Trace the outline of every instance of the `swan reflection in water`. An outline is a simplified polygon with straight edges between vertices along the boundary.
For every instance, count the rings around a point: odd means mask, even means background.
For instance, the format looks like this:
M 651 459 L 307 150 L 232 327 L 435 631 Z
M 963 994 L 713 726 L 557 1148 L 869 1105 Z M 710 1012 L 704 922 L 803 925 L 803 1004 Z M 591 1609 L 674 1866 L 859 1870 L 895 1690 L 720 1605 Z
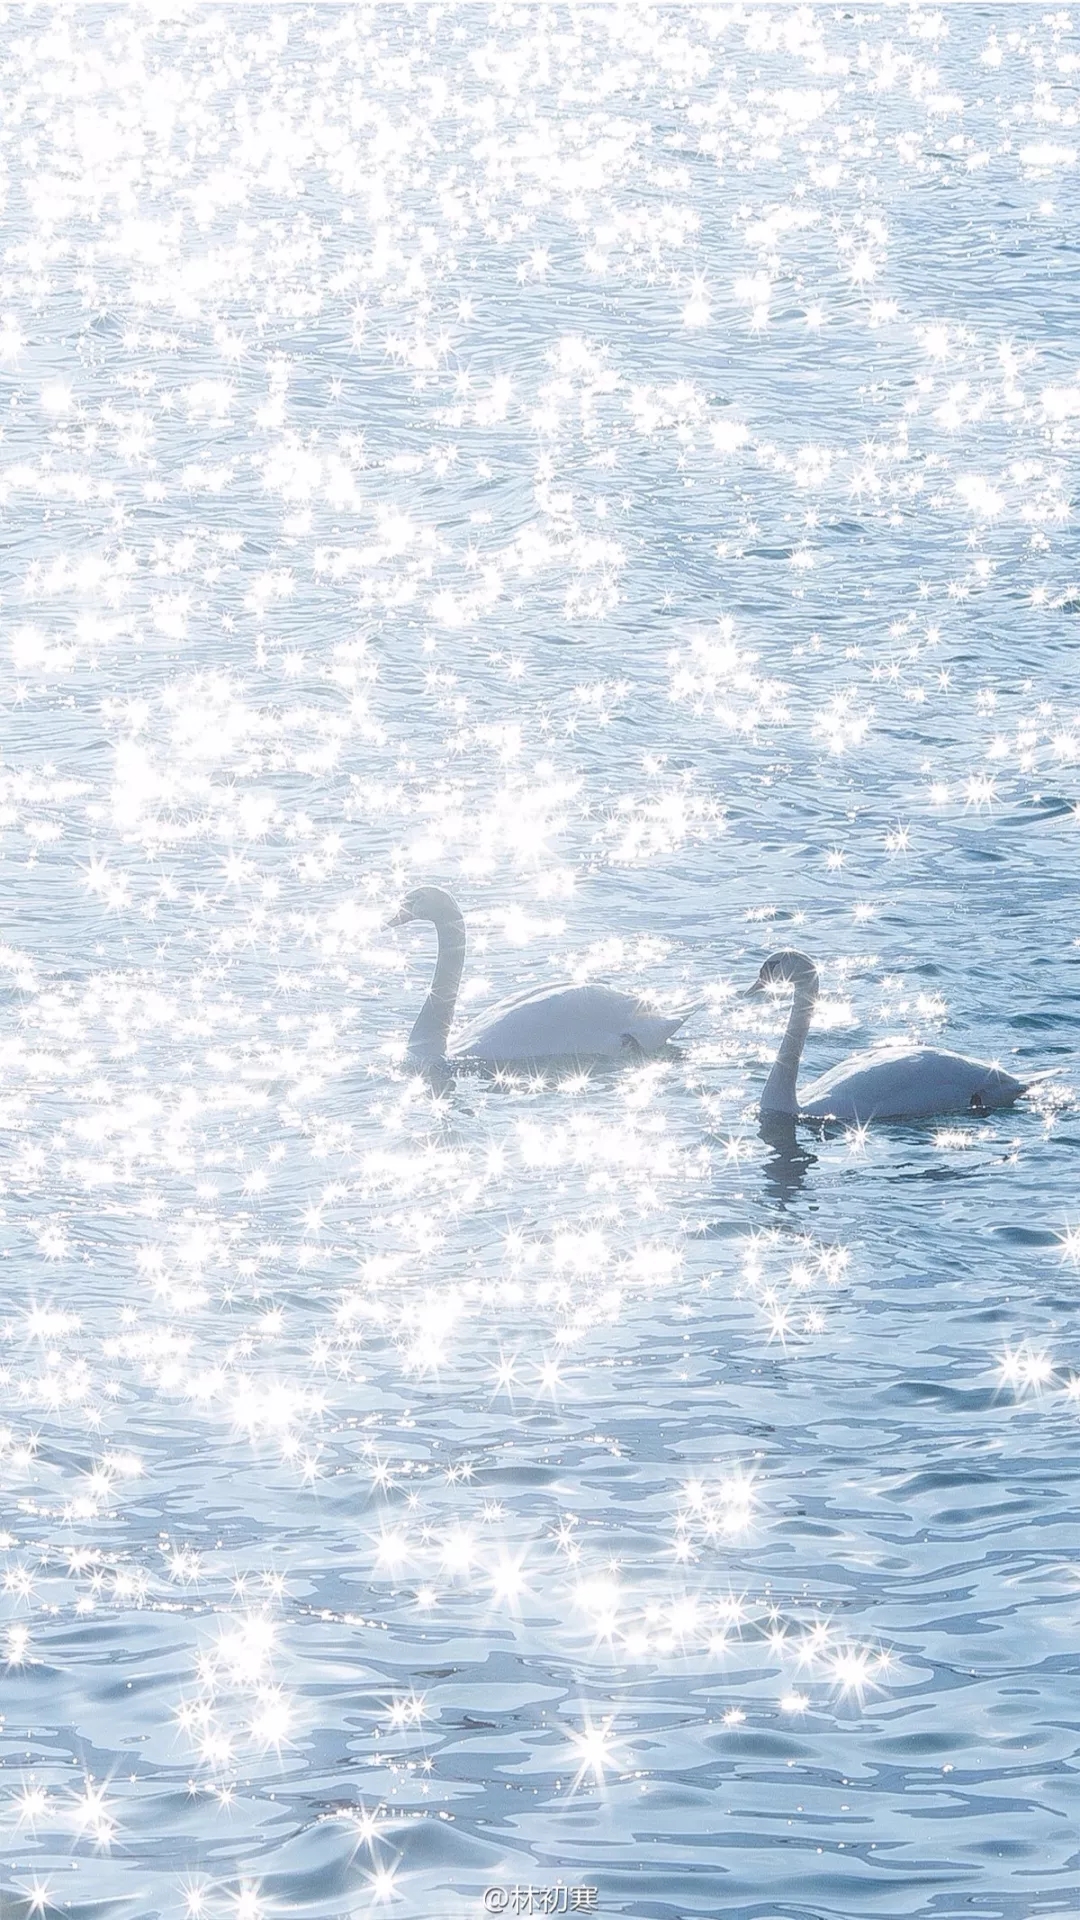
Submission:
M 762 1166 L 766 1193 L 784 1207 L 804 1189 L 808 1172 L 817 1162 L 818 1156 L 799 1138 L 794 1117 L 780 1114 L 769 1114 L 760 1117 L 759 1134 L 770 1151 Z

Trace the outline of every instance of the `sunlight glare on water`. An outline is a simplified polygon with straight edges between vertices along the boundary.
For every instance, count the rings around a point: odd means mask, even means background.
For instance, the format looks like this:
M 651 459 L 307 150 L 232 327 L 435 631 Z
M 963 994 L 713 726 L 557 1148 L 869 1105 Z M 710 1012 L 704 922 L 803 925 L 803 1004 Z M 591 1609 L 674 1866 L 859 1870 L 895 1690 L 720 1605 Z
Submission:
M 1028 7 L 597 6 L 7 6 L 2 18 L 0 346 L 2 1065 L 0 1888 L 4 1915 L 466 1917 L 577 1888 L 579 1910 L 639 1916 L 1059 1915 L 1075 1909 L 1078 1666 L 1075 1108 L 1080 711 L 1076 688 L 1080 60 L 1075 13 Z M 434 955 L 430 928 L 385 926 L 405 889 L 429 881 L 455 892 L 471 934 L 461 1013 L 553 978 L 612 981 L 698 1011 L 680 1054 L 615 1073 L 509 1071 L 431 1096 L 403 1059 Z M 805 946 L 823 975 L 807 1074 L 880 1037 L 924 1039 L 1061 1077 L 1013 1112 L 802 1139 L 794 1157 L 761 1140 L 753 1115 L 785 1008 L 737 997 L 774 946 Z

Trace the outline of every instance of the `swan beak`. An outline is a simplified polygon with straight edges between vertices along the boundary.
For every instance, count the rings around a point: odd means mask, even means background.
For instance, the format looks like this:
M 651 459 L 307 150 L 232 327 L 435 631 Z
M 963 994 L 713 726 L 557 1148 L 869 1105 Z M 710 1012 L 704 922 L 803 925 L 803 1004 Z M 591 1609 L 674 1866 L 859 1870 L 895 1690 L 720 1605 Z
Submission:
M 743 991 L 741 997 L 746 998 L 754 997 L 765 993 L 767 989 L 765 983 L 759 978 L 753 984 Z
M 407 923 L 412 920 L 412 915 L 407 906 L 403 906 L 397 911 L 383 923 L 385 931 Z

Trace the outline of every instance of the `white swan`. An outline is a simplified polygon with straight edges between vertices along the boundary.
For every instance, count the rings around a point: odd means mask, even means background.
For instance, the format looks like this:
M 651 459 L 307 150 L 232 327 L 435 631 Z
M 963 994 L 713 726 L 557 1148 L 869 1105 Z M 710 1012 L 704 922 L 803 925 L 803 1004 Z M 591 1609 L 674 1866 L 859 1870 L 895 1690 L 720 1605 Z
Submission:
M 959 1111 L 983 1112 L 1012 1104 L 1043 1074 L 1033 1075 L 1023 1083 L 997 1066 L 946 1051 L 923 1047 L 883 1046 L 853 1055 L 797 1093 L 798 1069 L 820 984 L 814 963 L 800 951 L 788 950 L 775 953 L 763 963 L 749 996 L 783 983 L 794 986 L 794 1000 L 785 1033 L 760 1101 L 760 1119 L 831 1119 L 863 1125 L 876 1120 L 912 1119 Z
M 438 935 L 438 952 L 431 988 L 408 1039 L 409 1063 L 426 1069 L 475 1063 L 490 1066 L 534 1063 L 555 1059 L 624 1059 L 659 1052 L 697 1007 L 691 1006 L 666 1016 L 650 1008 L 635 995 L 602 985 L 544 987 L 501 1003 L 458 1035 L 451 1050 L 448 1043 L 466 952 L 465 922 L 453 898 L 439 887 L 427 886 L 412 890 L 387 925 L 394 926 L 413 921 L 432 922 Z

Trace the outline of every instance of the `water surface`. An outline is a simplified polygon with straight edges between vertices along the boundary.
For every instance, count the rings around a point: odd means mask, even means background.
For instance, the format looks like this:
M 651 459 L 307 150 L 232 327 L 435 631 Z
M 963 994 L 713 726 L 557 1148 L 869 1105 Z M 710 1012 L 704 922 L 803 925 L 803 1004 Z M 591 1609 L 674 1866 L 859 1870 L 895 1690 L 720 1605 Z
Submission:
M 1080 1018 L 1076 230 L 1080 48 L 1073 14 L 1036 8 L 397 7 L 7 8 L 2 33 L 0 363 L 2 1373 L 4 1914 L 460 1919 L 551 1898 L 643 1920 L 1065 1915 L 1079 1898 L 1078 1757 L 1076 1027 Z M 405 1074 L 402 1049 L 433 958 L 428 932 L 382 930 L 403 889 L 424 880 L 452 887 L 470 925 L 467 1012 L 548 978 L 603 978 L 705 1003 L 681 1056 L 618 1074 L 466 1082 L 438 1102 Z M 1059 1087 L 1005 1115 L 769 1146 L 752 1117 L 783 1012 L 736 999 L 770 949 L 799 943 L 823 971 L 808 1073 L 879 1037 L 911 1036 L 1061 1073 Z

